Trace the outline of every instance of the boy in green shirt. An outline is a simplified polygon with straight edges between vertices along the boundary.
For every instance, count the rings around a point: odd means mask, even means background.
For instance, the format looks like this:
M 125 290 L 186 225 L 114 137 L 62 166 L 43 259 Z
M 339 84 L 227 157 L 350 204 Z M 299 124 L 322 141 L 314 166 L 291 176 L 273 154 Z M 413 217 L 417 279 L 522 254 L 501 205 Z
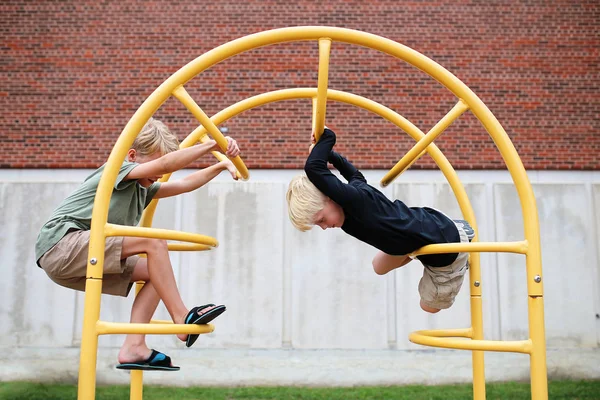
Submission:
M 151 118 L 142 129 L 129 150 L 117 176 L 108 212 L 108 223 L 132 226 L 138 225 L 143 211 L 153 198 L 164 198 L 195 190 L 211 180 L 224 170 L 228 170 L 233 178 L 237 180 L 235 165 L 228 159 L 193 173 L 180 180 L 162 183 L 156 182 L 165 174 L 171 173 L 187 166 L 210 151 L 219 149 L 214 139 L 185 149 L 180 149 L 177 137 L 161 122 Z M 130 323 L 149 323 L 161 299 L 164 303 L 174 323 L 206 324 L 225 311 L 225 306 L 210 304 L 189 309 L 185 306 L 178 290 L 170 261 L 166 240 L 138 237 L 107 237 L 106 241 L 102 293 L 114 295 L 127 296 L 134 282 L 139 281 L 146 282 L 133 303 Z M 85 180 L 81 186 L 61 203 L 41 229 L 35 247 L 37 263 L 53 281 L 60 285 L 77 290 L 85 290 L 87 259 L 93 203 L 100 178 L 104 169 L 105 164 Z M 119 369 L 178 370 L 167 356 L 147 347 L 144 334 L 129 334 L 118 354 Z M 227 136 L 228 146 L 226 153 L 227 157 L 236 157 L 240 152 L 236 141 Z M 177 334 L 177 337 L 189 347 L 196 341 L 198 335 Z M 136 256 L 145 253 L 147 258 Z

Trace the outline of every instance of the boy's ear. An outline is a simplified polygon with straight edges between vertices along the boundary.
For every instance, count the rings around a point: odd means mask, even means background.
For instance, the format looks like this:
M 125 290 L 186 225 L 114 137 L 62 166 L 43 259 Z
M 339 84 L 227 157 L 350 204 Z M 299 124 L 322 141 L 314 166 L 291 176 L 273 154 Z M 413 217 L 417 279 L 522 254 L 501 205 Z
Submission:
M 137 154 L 135 149 L 129 149 L 127 153 L 127 159 L 129 162 L 133 162 L 136 160 L 136 156 Z

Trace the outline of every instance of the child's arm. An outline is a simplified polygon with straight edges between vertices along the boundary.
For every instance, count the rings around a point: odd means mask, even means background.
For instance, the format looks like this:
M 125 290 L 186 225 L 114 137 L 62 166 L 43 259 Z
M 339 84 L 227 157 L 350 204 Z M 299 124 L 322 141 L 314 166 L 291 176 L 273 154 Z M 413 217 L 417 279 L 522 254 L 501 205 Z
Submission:
M 166 154 L 155 160 L 140 164 L 133 168 L 125 178 L 125 180 L 133 180 L 158 176 L 174 172 L 185 167 L 204 155 L 211 151 L 219 148 L 215 140 L 210 140 L 203 143 L 182 149 Z M 227 157 L 234 157 L 240 154 L 239 148 L 235 140 L 227 136 L 228 146 L 226 153 Z
M 165 182 L 161 184 L 157 192 L 153 198 L 163 198 L 177 195 L 195 190 L 201 187 L 213 179 L 222 171 L 228 169 L 234 179 L 237 180 L 236 169 L 232 162 L 227 159 L 218 163 L 198 171 L 197 171 L 182 179 L 171 182 Z
M 366 180 L 361 172 L 350 162 L 344 157 L 340 154 L 331 149 L 328 161 L 335 167 L 348 182 L 355 180 L 360 180 L 366 183 Z
M 356 179 L 360 180 L 366 183 L 366 180 L 360 171 L 353 165 L 344 157 L 338 153 L 333 150 L 331 150 L 329 155 L 328 162 L 332 164 L 342 175 L 345 179 L 349 182 Z M 314 147 L 316 141 L 314 131 L 311 136 L 311 140 L 312 144 L 309 149 L 309 154 Z M 329 131 L 328 134 L 333 134 L 335 139 L 335 133 L 331 130 L 325 126 L 324 131 Z
M 359 194 L 356 188 L 340 181 L 336 176 L 332 174 L 327 165 L 331 152 L 336 140 L 335 133 L 326 128 L 318 143 L 315 144 L 305 164 L 304 169 L 310 181 L 324 194 L 343 207 L 359 199 Z

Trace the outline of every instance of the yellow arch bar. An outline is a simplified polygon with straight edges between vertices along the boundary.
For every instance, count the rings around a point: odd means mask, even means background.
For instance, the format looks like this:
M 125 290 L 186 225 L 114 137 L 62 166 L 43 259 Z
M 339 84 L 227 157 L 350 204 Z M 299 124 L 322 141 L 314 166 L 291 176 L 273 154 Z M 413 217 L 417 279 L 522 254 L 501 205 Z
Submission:
M 258 95 L 241 101 L 229 107 L 214 115 L 212 119 L 214 124 L 220 124 L 233 117 L 247 110 L 269 103 L 300 98 L 311 98 L 315 100 L 317 90 L 312 88 L 298 88 L 296 89 L 285 89 Z M 426 136 L 409 121 L 390 109 L 368 99 L 355 95 L 330 89 L 327 93 L 329 99 L 342 102 L 360 107 L 380 115 L 405 131 L 418 141 Z M 415 254 L 440 253 L 455 251 L 498 251 L 525 254 L 527 250 L 527 241 L 502 243 L 480 243 L 431 245 L 418 250 Z M 446 177 L 459 201 L 463 213 L 477 231 L 474 214 L 466 193 L 455 171 L 439 149 L 432 143 L 427 148 L 434 160 Z M 481 350 L 487 350 L 495 346 L 496 342 L 492 342 L 469 344 L 462 341 L 439 347 L 460 346 L 464 349 L 473 349 L 474 375 L 474 392 L 476 398 L 483 398 L 485 394 L 483 363 L 483 354 Z M 470 330 L 473 339 L 483 339 L 481 300 L 481 287 L 476 285 L 471 285 L 471 309 L 473 326 Z M 480 282 L 479 254 L 475 253 L 471 255 L 470 282 Z M 410 338 L 417 343 L 435 346 L 443 344 L 445 339 L 431 340 L 424 338 L 422 343 L 418 332 Z M 205 134 L 204 128 L 200 127 L 185 140 L 195 141 L 198 136 Z M 505 349 L 516 345 L 500 346 Z M 516 347 L 521 351 L 522 347 L 519 343 Z
M 134 237 L 141 237 L 184 241 L 212 247 L 218 247 L 218 241 L 214 238 L 203 235 L 171 230 L 142 227 L 136 227 L 110 224 L 106 224 L 105 229 L 105 233 L 107 237 L 115 236 Z
M 531 346 L 531 389 L 533 398 L 547 399 L 547 390 L 543 304 L 543 291 L 538 214 L 532 189 L 520 159 L 510 140 L 494 116 L 474 93 L 452 74 L 436 63 L 412 49 L 387 39 L 363 32 L 340 28 L 324 27 L 295 27 L 267 31 L 244 37 L 215 48 L 194 60 L 175 73 L 155 90 L 133 115 L 114 146 L 99 184 L 92 219 L 88 266 L 80 369 L 79 398 L 93 399 L 95 391 L 95 368 L 97 352 L 97 328 L 105 236 L 104 230 L 107 220 L 108 204 L 119 167 L 135 137 L 149 117 L 181 86 L 209 67 L 230 57 L 258 47 L 293 41 L 326 39 L 372 48 L 403 60 L 426 73 L 446 87 L 459 99 L 464 102 L 483 125 L 500 151 L 517 189 L 523 214 L 526 248 L 527 287 L 529 298 L 529 327 Z M 425 148 L 440 167 L 455 193 L 464 216 L 473 226 L 475 221 L 466 193 L 455 172 L 432 142 Z M 473 350 L 474 372 L 474 398 L 485 398 L 485 388 L 483 378 L 483 352 Z M 482 326 L 473 318 L 481 315 L 480 289 L 471 287 L 471 309 L 473 325 L 473 338 L 477 340 L 483 336 Z M 419 141 L 425 135 L 405 120 L 392 112 L 391 116 L 397 125 L 408 123 L 409 130 L 404 130 Z M 325 105 L 317 99 L 312 124 L 317 125 L 321 114 L 324 121 Z M 202 111 L 200 121 L 210 132 L 219 130 Z M 471 282 L 478 277 L 479 268 L 472 268 L 470 272 Z M 224 139 L 215 131 L 215 138 L 222 149 Z M 478 261 L 478 253 L 473 253 L 471 257 L 473 267 Z M 369 100 L 359 100 L 362 104 L 373 105 Z M 406 161 L 414 161 L 413 154 Z M 385 114 L 387 110 L 377 109 Z

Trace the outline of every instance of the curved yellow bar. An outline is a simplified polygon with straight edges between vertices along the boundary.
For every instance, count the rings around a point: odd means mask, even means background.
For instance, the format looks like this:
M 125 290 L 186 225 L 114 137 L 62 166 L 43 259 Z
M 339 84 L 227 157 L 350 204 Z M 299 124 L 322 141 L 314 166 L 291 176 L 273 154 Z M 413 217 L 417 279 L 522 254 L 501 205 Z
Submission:
M 435 337 L 423 333 L 427 331 L 417 331 L 409 334 L 409 340 L 414 343 L 428 346 L 446 348 L 468 350 L 493 351 L 504 352 L 515 352 L 527 354 L 531 354 L 532 348 L 532 344 L 531 340 L 515 341 L 502 341 L 480 340 L 456 339 L 445 337 Z
M 135 227 L 111 224 L 106 224 L 104 233 L 108 237 L 114 236 L 137 237 L 155 238 L 160 239 L 184 241 L 214 247 L 218 247 L 218 241 L 214 238 L 208 236 L 197 234 L 171 230 L 142 227 Z
M 498 252 L 513 253 L 526 254 L 528 249 L 527 242 L 525 241 L 519 241 L 515 242 L 483 242 L 461 243 L 450 243 L 430 245 L 425 246 L 410 254 L 411 256 L 415 256 L 429 254 L 440 254 L 466 252 Z
M 219 124 L 243 112 L 262 105 L 274 102 L 303 98 L 311 98 L 313 103 L 313 122 L 316 111 L 316 88 L 296 88 L 294 89 L 284 89 L 257 95 L 243 100 L 226 108 L 213 116 L 212 119 L 215 124 Z M 394 111 L 373 101 L 357 95 L 329 89 L 327 93 L 328 99 L 353 105 L 372 112 L 393 123 L 416 140 L 420 140 L 425 135 L 409 121 Z M 475 230 L 476 234 L 474 241 L 476 242 L 478 229 L 474 213 L 466 192 L 456 172 L 449 162 L 436 145 L 432 143 L 427 148 L 431 156 L 446 178 L 455 195 L 464 216 Z M 470 258 L 471 269 L 469 268 L 471 300 L 471 310 L 474 335 L 473 339 L 483 339 L 483 323 L 481 297 L 481 286 L 472 283 L 481 281 L 481 276 L 479 264 L 479 253 L 471 253 Z M 483 352 L 473 351 L 474 392 L 477 398 L 485 398 L 485 384 L 483 362 Z M 195 138 L 206 133 L 200 127 L 183 142 L 198 140 Z
M 502 348 L 517 352 L 530 345 L 531 392 L 534 398 L 547 399 L 547 389 L 543 299 L 543 282 L 539 236 L 539 224 L 535 198 L 524 168 L 512 143 L 495 117 L 472 91 L 452 74 L 430 59 L 407 47 L 382 37 L 355 30 L 327 27 L 293 27 L 262 32 L 232 41 L 207 52 L 180 69 L 156 89 L 144 102 L 128 122 L 111 152 L 98 187 L 92 218 L 80 363 L 79 386 L 78 398 L 93 399 L 95 390 L 95 368 L 97 352 L 97 337 L 96 324 L 99 319 L 99 304 L 104 256 L 105 225 L 107 221 L 108 205 L 117 173 L 127 151 L 145 122 L 174 92 L 183 93 L 178 88 L 209 67 L 230 57 L 258 47 L 293 41 L 327 39 L 375 49 L 405 61 L 437 80 L 468 106 L 490 135 L 500 152 L 514 181 L 521 204 L 525 234 L 530 340 L 526 342 L 514 342 Z M 484 343 L 481 319 L 481 288 L 471 285 L 471 309 L 473 328 L 472 341 L 460 341 L 464 343 L 471 343 L 470 347 L 460 346 L 473 350 L 474 395 L 476 399 L 485 397 L 482 350 L 491 350 L 489 342 Z M 432 142 L 426 149 L 443 172 L 456 196 L 463 215 L 477 232 L 473 211 L 465 191 L 454 170 Z M 341 99 L 350 99 L 351 103 L 376 112 L 393 122 L 418 141 L 425 135 L 410 123 L 389 109 L 368 100 L 338 93 Z M 479 253 L 472 253 L 471 259 L 470 280 L 480 280 Z M 218 131 L 214 123 L 218 118 L 209 119 L 203 111 L 194 114 L 209 131 Z M 437 341 L 445 342 L 448 346 L 458 345 L 451 339 L 431 337 L 425 339 L 429 345 L 438 345 Z M 241 102 L 227 112 L 247 106 L 252 103 Z M 224 140 L 215 132 L 215 139 L 223 149 Z M 313 121 L 315 125 L 320 102 L 315 108 Z M 271 95 L 273 99 L 280 100 L 279 94 Z M 310 97 L 316 97 L 316 90 L 312 90 Z M 326 95 L 331 98 L 333 92 L 328 90 Z M 144 221 L 151 220 L 151 214 Z

